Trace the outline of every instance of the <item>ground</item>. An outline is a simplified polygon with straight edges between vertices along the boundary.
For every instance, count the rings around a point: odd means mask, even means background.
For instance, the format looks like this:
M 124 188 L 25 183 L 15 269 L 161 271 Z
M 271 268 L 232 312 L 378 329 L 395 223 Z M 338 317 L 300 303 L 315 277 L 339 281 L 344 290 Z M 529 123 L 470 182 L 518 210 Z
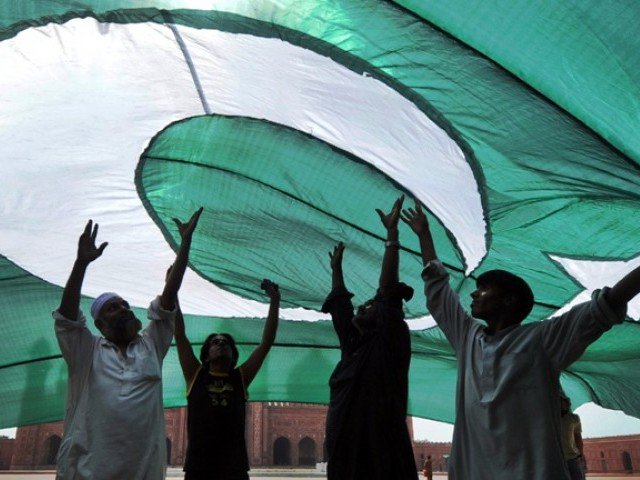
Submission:
M 253 470 L 250 476 L 251 480 L 300 480 L 312 478 L 318 480 L 323 480 L 327 478 L 323 474 L 308 470 L 297 469 L 281 470 L 270 469 L 266 470 Z M 54 472 L 28 472 L 6 471 L 0 471 L 0 480 L 54 480 L 55 476 Z M 588 480 L 640 480 L 640 476 L 635 476 L 627 475 L 625 476 L 608 476 L 604 477 L 596 476 L 588 476 Z M 167 478 L 183 478 L 182 470 L 171 468 L 168 472 Z M 446 480 L 446 474 L 434 474 L 434 480 Z M 421 480 L 425 477 L 420 476 Z

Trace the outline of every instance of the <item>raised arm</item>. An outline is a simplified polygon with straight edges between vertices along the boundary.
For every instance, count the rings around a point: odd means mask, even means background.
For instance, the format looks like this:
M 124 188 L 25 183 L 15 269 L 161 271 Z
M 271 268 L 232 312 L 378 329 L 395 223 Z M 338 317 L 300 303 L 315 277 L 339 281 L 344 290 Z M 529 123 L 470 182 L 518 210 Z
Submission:
M 339 288 L 346 288 L 345 286 L 342 265 L 343 254 L 345 246 L 343 242 L 340 242 L 334 247 L 333 252 L 329 252 L 330 261 L 330 265 L 332 272 L 332 290 Z
M 240 366 L 244 382 L 245 388 L 248 388 L 258 372 L 274 342 L 278 325 L 279 316 L 280 294 L 278 285 L 266 279 L 264 279 L 261 286 L 270 298 L 270 303 L 269 310 L 262 337 L 261 342 L 256 348 L 245 362 Z
M 416 199 L 415 202 L 415 206 L 402 211 L 402 220 L 410 226 L 410 227 L 419 238 L 422 260 L 424 265 L 437 258 L 435 248 L 429 227 L 427 218 L 422 210 L 421 206 Z
M 423 272 L 423 279 L 425 283 L 425 293 L 427 300 L 427 307 L 457 353 L 462 347 L 467 333 L 475 323 L 461 305 L 459 297 L 451 288 L 449 282 L 449 276 L 446 270 L 440 262 L 433 262 Z M 415 207 L 402 211 L 402 218 L 410 227 L 419 238 L 422 261 L 425 266 L 437 258 L 427 219 L 419 203 L 415 200 Z
M 182 223 L 177 219 L 173 219 L 178 227 L 181 237 L 181 243 L 172 269 L 167 277 L 160 301 L 161 305 L 164 310 L 174 310 L 178 292 L 181 285 L 188 261 L 192 238 L 193 233 L 203 210 L 201 206 L 191 217 L 187 223 Z
M 179 299 L 176 297 L 176 303 L 177 311 L 175 319 L 175 329 L 174 333 L 179 360 L 187 386 L 188 388 L 193 381 L 200 365 L 201 365 L 193 350 L 192 346 L 186 335 L 184 319 L 180 306 Z
M 343 276 L 343 254 L 346 246 L 340 241 L 329 254 L 332 273 L 332 289 L 321 308 L 322 313 L 329 313 L 332 319 L 332 323 L 339 339 L 342 352 L 344 353 L 351 337 L 358 334 L 357 330 L 352 322 L 354 311 L 351 299 L 353 295 L 347 291 Z
M 77 256 L 70 275 L 64 289 L 59 309 L 59 313 L 70 320 L 74 320 L 78 317 L 82 284 L 88 265 L 96 259 L 101 256 L 108 243 L 104 242 L 97 249 L 95 243 L 98 231 L 98 224 L 93 224 L 92 220 L 89 220 L 79 238 Z
M 399 254 L 398 229 L 398 224 L 404 199 L 404 194 L 396 200 L 389 214 L 385 214 L 379 209 L 375 209 L 387 231 L 387 235 L 385 245 L 385 252 L 383 258 L 379 284 L 380 289 L 383 295 L 385 290 L 392 285 L 398 283 Z
M 607 300 L 613 310 L 617 311 L 626 308 L 627 303 L 637 295 L 640 291 L 640 267 L 637 267 L 620 280 L 608 291 Z

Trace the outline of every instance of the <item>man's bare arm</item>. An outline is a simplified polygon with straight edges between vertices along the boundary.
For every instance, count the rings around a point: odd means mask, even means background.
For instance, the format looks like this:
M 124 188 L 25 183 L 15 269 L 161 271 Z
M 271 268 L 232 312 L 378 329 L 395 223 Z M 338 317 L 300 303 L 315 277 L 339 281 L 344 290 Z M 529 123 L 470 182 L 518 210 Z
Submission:
M 340 242 L 334 247 L 333 252 L 329 252 L 331 271 L 332 269 L 332 290 L 338 288 L 345 288 L 343 272 L 342 266 L 343 254 L 345 247 L 344 242 Z
M 175 329 L 174 333 L 179 360 L 187 386 L 191 384 L 201 364 L 195 355 L 191 344 L 186 334 L 184 319 L 180 306 L 179 300 L 176 298 L 177 313 L 175 319 Z
M 410 227 L 419 238 L 422 260 L 424 265 L 433 260 L 437 259 L 435 248 L 427 219 L 418 201 L 415 199 L 415 206 L 402 211 L 402 220 L 410 226 Z
M 392 285 L 397 283 L 399 278 L 399 256 L 398 229 L 398 223 L 404 199 L 404 194 L 396 200 L 389 214 L 385 214 L 379 209 L 375 209 L 387 231 L 387 237 L 379 282 L 379 286 L 382 291 Z
M 262 283 L 267 294 L 270 298 L 270 303 L 268 315 L 263 332 L 261 342 L 243 364 L 241 369 L 246 389 L 249 386 L 257 374 L 263 363 L 275 340 L 279 317 L 280 294 L 278 285 L 266 279 Z
M 182 282 L 188 261 L 192 238 L 193 233 L 196 227 L 201 214 L 204 208 L 200 207 L 191 217 L 187 223 L 182 223 L 177 219 L 173 219 L 178 227 L 181 237 L 181 243 L 172 268 L 167 277 L 160 301 L 161 305 L 164 310 L 174 310 L 178 292 Z

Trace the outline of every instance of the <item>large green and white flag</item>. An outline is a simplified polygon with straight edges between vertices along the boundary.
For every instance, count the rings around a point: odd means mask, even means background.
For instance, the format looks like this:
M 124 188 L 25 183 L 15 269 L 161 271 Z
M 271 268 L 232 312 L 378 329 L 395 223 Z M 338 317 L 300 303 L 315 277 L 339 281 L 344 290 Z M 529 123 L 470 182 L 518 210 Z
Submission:
M 116 290 L 138 308 L 138 315 L 160 290 L 179 238 L 171 217 L 186 218 L 199 205 L 206 207 L 193 243 L 191 264 L 180 294 L 190 337 L 197 345 L 210 331 L 228 331 L 237 338 L 244 356 L 259 342 L 267 306 L 258 284 L 266 276 L 281 284 L 285 308 L 277 343 L 251 390 L 251 400 L 328 402 L 327 379 L 340 354 L 331 324 L 317 311 L 330 286 L 327 251 L 344 240 L 346 280 L 360 302 L 374 293 L 383 249 L 383 232 L 374 208 L 387 208 L 401 192 L 419 199 L 428 209 L 438 249 L 463 299 L 468 297 L 478 273 L 492 268 L 510 269 L 530 282 L 538 299 L 530 321 L 539 321 L 588 298 L 593 289 L 613 282 L 640 263 L 640 38 L 637 34 L 640 4 L 632 1 L 452 0 L 445 2 L 361 0 L 106 0 L 87 1 L 5 0 L 0 2 L 0 324 L 3 333 L 0 354 L 0 428 L 62 418 L 67 371 L 56 343 L 50 312 L 56 308 L 75 255 L 77 237 L 89 217 L 100 223 L 100 239 L 111 242 L 104 255 L 90 267 L 84 286 L 83 310 L 101 291 Z M 563 385 L 576 404 L 591 401 L 640 417 L 640 328 L 640 301 L 631 302 L 628 321 L 605 334 L 563 376 Z M 421 293 L 406 306 L 412 335 L 410 413 L 427 418 L 453 421 L 456 367 L 451 349 L 428 315 Z M 401 233 L 401 278 L 421 291 L 418 243 L 406 227 Z M 184 385 L 173 347 L 164 364 L 165 405 L 184 405 Z

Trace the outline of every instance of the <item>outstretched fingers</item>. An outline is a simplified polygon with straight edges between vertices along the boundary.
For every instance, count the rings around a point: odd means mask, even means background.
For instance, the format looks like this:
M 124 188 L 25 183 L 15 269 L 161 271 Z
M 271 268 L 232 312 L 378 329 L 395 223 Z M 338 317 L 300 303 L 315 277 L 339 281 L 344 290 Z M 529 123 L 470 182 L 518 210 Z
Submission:
M 91 238 L 95 245 L 95 241 L 97 237 L 99 226 L 99 224 L 95 223 L 97 224 L 94 224 L 92 233 L 91 234 Z
M 428 221 L 420 205 L 416 199 L 415 204 L 413 208 L 412 207 L 402 210 L 401 217 L 404 222 L 416 233 L 420 233 L 426 229 L 428 229 Z
M 378 214 L 383 225 L 388 229 L 396 229 L 398 221 L 404 200 L 405 196 L 401 195 L 394 203 L 391 210 L 387 215 L 382 210 L 378 209 L 375 210 Z
M 193 213 L 186 227 L 187 230 L 190 234 L 194 231 L 196 226 L 203 211 L 203 207 L 200 207 L 198 210 Z
M 201 215 L 203 211 L 204 207 L 201 207 L 193 213 L 189 220 L 185 223 L 181 222 L 179 219 L 175 218 L 172 219 L 176 225 L 181 236 L 183 238 L 187 235 L 191 235 L 195 229 Z
M 404 221 L 409 221 L 415 217 L 417 216 L 417 211 L 413 208 L 409 207 L 409 208 L 402 210 L 401 215 Z
M 329 252 L 330 262 L 331 267 L 334 268 L 338 267 L 341 264 L 342 260 L 343 253 L 345 246 L 343 242 L 339 242 L 334 248 L 332 252 Z
M 77 259 L 87 264 L 101 256 L 108 243 L 109 242 L 103 242 L 100 247 L 96 247 L 96 239 L 98 234 L 99 226 L 96 222 L 95 225 L 92 220 L 89 220 L 85 226 L 83 233 L 80 236 L 78 243 Z
M 108 245 L 108 242 L 103 242 L 97 250 L 97 255 L 98 257 L 101 256 L 104 250 Z
M 403 193 L 395 202 L 393 208 L 394 211 L 399 212 L 400 212 L 401 209 L 405 198 L 405 196 Z
M 93 221 L 90 219 L 87 223 L 84 230 L 83 234 L 87 236 L 91 235 Z
M 176 225 L 177 226 L 179 231 L 180 231 L 181 233 L 184 228 L 185 224 L 183 223 L 178 219 L 174 217 L 175 218 L 172 218 L 173 221 Z

